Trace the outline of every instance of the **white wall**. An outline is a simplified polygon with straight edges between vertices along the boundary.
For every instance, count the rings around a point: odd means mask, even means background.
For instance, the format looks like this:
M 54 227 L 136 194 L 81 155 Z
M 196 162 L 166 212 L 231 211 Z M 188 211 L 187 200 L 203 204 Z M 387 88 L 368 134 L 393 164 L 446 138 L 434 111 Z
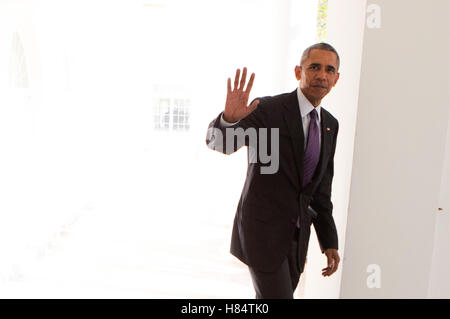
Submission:
M 450 4 L 447 0 L 423 1 L 399 0 L 395 1 L 369 0 L 368 4 L 378 4 L 381 11 L 381 27 L 365 29 L 354 153 L 341 291 L 342 298 L 425 298 L 431 290 L 432 295 L 438 295 L 439 287 L 446 287 L 448 293 L 449 279 L 442 272 L 443 262 L 449 263 L 448 255 L 437 256 L 448 244 L 448 235 L 443 235 L 445 230 L 439 227 L 435 239 L 435 224 L 439 206 L 449 202 L 440 198 L 444 158 L 449 116 L 449 68 L 447 60 L 450 55 L 448 15 Z M 379 266 L 379 288 L 368 288 L 367 277 L 375 275 L 367 272 L 367 267 L 373 263 Z M 433 246 L 436 254 L 432 268 Z M 442 215 L 442 219 L 448 223 L 448 215 Z M 443 214 L 447 214 L 448 207 L 444 207 Z M 435 279 L 430 287 L 430 276 Z
M 439 203 L 437 208 L 441 208 L 436 217 L 434 243 L 428 297 L 433 298 L 450 298 L 450 274 L 447 269 L 450 269 L 450 213 L 449 215 L 450 207 L 450 122 L 450 117 L 449 117 L 447 129 L 446 145 L 445 150 L 444 165 L 443 169 Z M 450 85 L 447 90 L 450 91 Z
M 295 90 L 294 67 L 310 37 L 314 39 L 316 0 L 300 1 L 293 0 L 149 1 L 1 0 L 0 8 L 0 297 L 148 296 L 167 297 L 253 297 L 254 293 L 247 267 L 229 254 L 231 226 L 246 173 L 246 151 L 241 151 L 230 157 L 208 150 L 204 141 L 207 125 L 223 108 L 226 92 L 226 80 L 236 68 L 245 66 L 257 75 L 250 98 Z M 159 131 L 153 128 L 155 100 L 162 96 L 172 99 L 182 97 L 191 100 L 191 124 L 189 132 Z M 22 37 L 30 87 L 26 92 L 9 86 L 8 75 L 12 53 L 12 37 L 16 31 Z M 226 192 L 229 199 L 217 205 L 218 198 Z

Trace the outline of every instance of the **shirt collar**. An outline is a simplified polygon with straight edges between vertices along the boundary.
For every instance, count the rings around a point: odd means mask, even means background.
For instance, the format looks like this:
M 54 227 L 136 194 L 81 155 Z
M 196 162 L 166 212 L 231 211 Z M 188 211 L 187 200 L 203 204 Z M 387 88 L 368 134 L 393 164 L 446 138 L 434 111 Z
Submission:
M 302 119 L 303 118 L 307 116 L 314 108 L 314 107 L 309 100 L 305 97 L 300 88 L 301 87 L 297 87 L 297 95 L 299 103 L 300 111 Z M 319 123 L 320 123 L 321 117 L 321 105 L 320 105 L 315 108 L 317 110 Z

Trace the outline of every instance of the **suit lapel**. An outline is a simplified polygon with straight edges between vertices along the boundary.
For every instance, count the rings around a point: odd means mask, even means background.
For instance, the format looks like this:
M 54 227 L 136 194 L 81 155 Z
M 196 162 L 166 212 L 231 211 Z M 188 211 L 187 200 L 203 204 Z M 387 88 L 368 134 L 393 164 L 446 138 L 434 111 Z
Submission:
M 326 164 L 324 162 L 329 153 L 331 148 L 332 140 L 333 135 L 330 129 L 331 128 L 330 123 L 330 119 L 327 112 L 322 108 L 321 109 L 321 128 L 322 142 L 320 159 L 316 171 L 319 173 L 324 169 L 326 168 L 324 164 Z M 318 175 L 320 174 L 316 174 L 316 176 Z
M 287 127 L 291 137 L 292 146 L 294 153 L 299 179 L 299 185 L 302 185 L 304 149 L 305 138 L 304 136 L 303 127 L 296 90 L 288 96 L 285 102 L 284 118 L 287 124 Z M 317 177 L 321 175 L 322 170 L 326 169 L 325 161 L 331 149 L 332 143 L 333 133 L 330 129 L 330 119 L 328 113 L 321 107 L 321 149 L 319 163 L 312 181 L 304 190 L 304 193 L 309 193 L 312 191 L 311 187 L 315 184 Z
M 296 90 L 289 94 L 284 104 L 285 110 L 283 115 L 286 122 L 289 133 L 291 137 L 292 146 L 294 153 L 295 159 L 295 163 L 298 171 L 299 181 L 299 185 L 302 185 L 301 181 L 303 169 L 304 143 L 304 137 L 303 126 L 299 106 L 299 102 L 297 96 L 297 92 Z

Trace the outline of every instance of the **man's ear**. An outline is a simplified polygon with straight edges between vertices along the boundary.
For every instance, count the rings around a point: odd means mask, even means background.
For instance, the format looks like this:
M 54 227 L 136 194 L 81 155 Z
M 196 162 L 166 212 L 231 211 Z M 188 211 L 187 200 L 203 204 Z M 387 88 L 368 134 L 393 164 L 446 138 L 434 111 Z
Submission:
M 338 72 L 336 77 L 335 82 L 333 86 L 335 86 L 338 81 L 339 77 L 340 77 L 340 73 Z
M 297 80 L 299 81 L 301 79 L 301 75 L 302 67 L 297 65 L 296 67 L 295 65 L 295 75 Z

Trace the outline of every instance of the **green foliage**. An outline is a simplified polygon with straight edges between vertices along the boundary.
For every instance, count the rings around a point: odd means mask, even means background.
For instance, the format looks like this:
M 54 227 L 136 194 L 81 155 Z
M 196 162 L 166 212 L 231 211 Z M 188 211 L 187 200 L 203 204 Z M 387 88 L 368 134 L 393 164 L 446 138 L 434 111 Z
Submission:
M 328 7 L 328 0 L 319 0 L 318 2 L 318 6 L 317 27 L 317 31 L 316 38 L 317 42 L 321 42 L 324 41 L 326 34 L 327 21 Z

